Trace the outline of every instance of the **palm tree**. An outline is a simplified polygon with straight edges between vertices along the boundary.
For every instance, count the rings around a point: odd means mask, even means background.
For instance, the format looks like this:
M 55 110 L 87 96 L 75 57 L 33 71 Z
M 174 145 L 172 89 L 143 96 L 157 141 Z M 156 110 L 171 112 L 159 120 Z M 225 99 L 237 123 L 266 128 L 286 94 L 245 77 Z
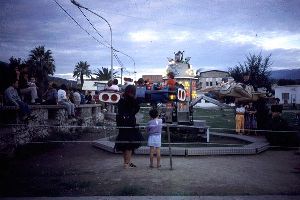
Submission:
M 98 68 L 96 72 L 92 74 L 96 75 L 96 79 L 99 80 L 109 80 L 111 77 L 111 70 L 110 70 L 107 68 L 102 67 L 102 69 L 100 69 Z M 116 76 L 114 75 L 118 72 L 114 72 L 113 75 L 114 78 Z
M 9 60 L 9 66 L 12 68 L 16 67 L 20 67 L 21 65 L 21 58 L 16 58 L 12 56 Z
M 29 67 L 29 71 L 31 75 L 36 77 L 37 81 L 40 85 L 42 92 L 45 87 L 48 81 L 48 74 L 53 75 L 55 71 L 54 58 L 53 58 L 51 50 L 45 50 L 45 46 L 38 46 L 30 52 L 29 58 L 27 61 L 27 63 Z
M 89 70 L 89 66 L 91 66 L 86 62 L 88 61 L 82 62 L 84 61 L 81 61 L 77 63 L 73 72 L 73 77 L 78 79 L 78 77 L 80 77 L 81 89 L 84 83 L 83 75 L 84 77 L 84 75 L 88 77 L 90 77 L 92 73 L 91 74 L 91 70 Z

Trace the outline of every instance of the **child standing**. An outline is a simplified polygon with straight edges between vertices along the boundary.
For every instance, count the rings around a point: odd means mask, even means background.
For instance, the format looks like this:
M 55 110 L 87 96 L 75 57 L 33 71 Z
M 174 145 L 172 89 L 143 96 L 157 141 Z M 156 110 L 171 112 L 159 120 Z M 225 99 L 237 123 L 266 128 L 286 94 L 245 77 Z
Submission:
M 162 123 L 162 119 L 158 119 L 158 113 L 157 109 L 151 109 L 149 112 L 150 117 L 152 118 L 147 124 L 147 133 L 149 134 L 148 141 L 148 145 L 150 148 L 150 168 L 153 168 L 154 166 L 153 164 L 154 154 L 156 151 L 157 164 L 157 168 L 161 167 L 160 162 L 161 157 L 160 154 L 161 141 Z

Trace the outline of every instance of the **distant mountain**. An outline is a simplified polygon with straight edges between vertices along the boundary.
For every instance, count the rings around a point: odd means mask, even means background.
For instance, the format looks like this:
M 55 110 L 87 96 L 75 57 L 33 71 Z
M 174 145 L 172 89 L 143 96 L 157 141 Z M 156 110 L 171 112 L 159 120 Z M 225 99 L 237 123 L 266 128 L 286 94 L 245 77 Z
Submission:
M 62 86 L 60 85 L 64 84 L 68 87 L 75 88 L 79 87 L 77 85 L 77 81 L 69 80 L 57 77 L 48 76 L 49 81 L 55 82 L 58 86 Z
M 300 68 L 298 69 L 282 70 L 271 71 L 271 78 L 274 79 L 285 79 L 300 80 Z

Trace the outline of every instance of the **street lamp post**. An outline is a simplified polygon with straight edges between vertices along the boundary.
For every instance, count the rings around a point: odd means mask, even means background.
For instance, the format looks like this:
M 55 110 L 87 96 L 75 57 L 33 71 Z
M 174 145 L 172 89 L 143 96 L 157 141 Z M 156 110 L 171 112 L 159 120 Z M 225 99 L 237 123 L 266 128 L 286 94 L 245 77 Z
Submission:
M 76 6 L 84 9 L 90 12 L 104 20 L 108 25 L 110 30 L 110 40 L 111 38 L 110 42 L 111 56 L 111 79 L 113 79 L 113 53 L 112 38 L 112 29 L 110 23 L 103 17 L 91 10 L 90 10 L 87 8 L 81 5 L 77 2 L 75 0 L 71 0 L 71 4 L 72 3 Z

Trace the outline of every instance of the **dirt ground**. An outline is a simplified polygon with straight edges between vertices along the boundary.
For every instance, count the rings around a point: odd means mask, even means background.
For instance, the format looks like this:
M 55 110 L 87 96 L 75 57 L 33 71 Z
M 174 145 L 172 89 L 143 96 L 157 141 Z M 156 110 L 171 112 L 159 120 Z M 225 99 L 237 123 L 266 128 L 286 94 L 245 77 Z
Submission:
M 296 155 L 294 150 L 269 150 L 258 155 L 212 156 L 186 157 L 173 157 L 173 170 L 169 170 L 169 157 L 163 157 L 161 169 L 149 169 L 148 164 L 148 156 L 135 155 L 133 161 L 138 167 L 134 169 L 122 169 L 122 155 L 109 153 L 94 147 L 89 143 L 71 143 L 39 144 L 29 146 L 18 151 L 15 158 L 2 161 L 0 167 L 0 196 L 98 196 L 104 196 L 111 195 L 115 196 L 138 195 L 167 195 L 171 196 L 184 195 L 211 195 L 215 196 L 240 195 L 300 195 L 300 171 L 293 168 L 300 167 L 300 155 Z

